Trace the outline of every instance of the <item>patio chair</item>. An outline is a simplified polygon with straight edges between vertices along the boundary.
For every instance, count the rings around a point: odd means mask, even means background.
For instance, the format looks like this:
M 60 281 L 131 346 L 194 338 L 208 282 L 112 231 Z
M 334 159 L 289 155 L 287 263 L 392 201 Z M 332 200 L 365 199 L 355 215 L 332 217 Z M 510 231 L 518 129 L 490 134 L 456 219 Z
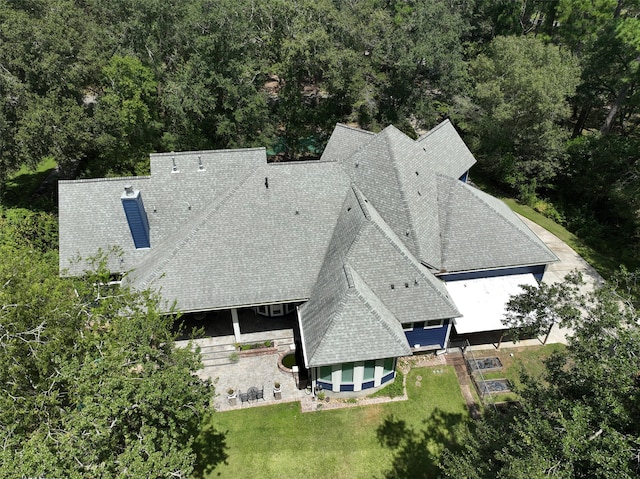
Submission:
M 262 386 L 262 388 L 260 390 L 256 390 L 256 399 L 262 399 L 266 401 L 264 397 L 264 386 Z
M 250 398 L 248 393 L 245 393 L 239 392 L 240 400 L 241 398 L 241 403 L 243 403 L 248 402 Z

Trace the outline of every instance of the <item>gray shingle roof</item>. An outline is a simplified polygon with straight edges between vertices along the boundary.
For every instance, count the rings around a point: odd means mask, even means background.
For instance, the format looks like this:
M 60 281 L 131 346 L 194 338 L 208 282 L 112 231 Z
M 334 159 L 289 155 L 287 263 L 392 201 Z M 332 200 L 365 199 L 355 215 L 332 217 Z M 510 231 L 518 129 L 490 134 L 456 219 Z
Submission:
M 414 256 L 424 263 L 437 269 L 441 258 L 438 222 L 437 187 L 434 170 L 427 160 L 424 150 L 415 142 L 391 125 L 362 145 L 359 149 L 341 163 L 354 182 L 374 206 L 387 223 L 402 240 Z
M 304 332 L 305 349 L 310 365 L 322 365 L 344 353 L 342 339 L 333 338 L 336 331 L 351 328 L 348 338 L 351 343 L 350 350 L 358 350 L 363 360 L 391 356 L 389 351 L 384 355 L 370 347 L 370 343 L 381 344 L 387 342 L 395 348 L 398 343 L 387 339 L 389 321 L 393 322 L 393 331 L 402 331 L 401 324 L 421 320 L 451 318 L 459 315 L 444 285 L 413 257 L 405 245 L 386 224 L 364 196 L 355 187 L 347 196 L 310 300 L 300 308 L 302 328 Z M 357 325 L 353 315 L 357 311 L 363 315 L 366 307 L 375 312 L 374 316 L 367 316 L 367 325 Z M 343 273 L 346 267 L 357 278 L 350 283 Z M 371 328 L 373 318 L 384 323 L 382 329 Z
M 179 231 L 155 248 L 153 253 L 143 260 L 127 278 L 134 287 L 160 289 L 167 299 L 177 299 L 177 307 L 183 310 L 216 309 L 270 303 L 297 301 L 308 298 L 321 264 L 349 183 L 337 164 L 331 162 L 287 163 L 263 165 L 219 200 L 213 202 L 199 214 L 182 225 Z
M 71 264 L 69 260 L 79 255 L 83 258 L 93 257 L 99 248 L 106 250 L 114 246 L 122 250 L 122 260 L 113 258 L 108 266 L 115 272 L 124 272 L 136 267 L 143 258 L 217 198 L 221 197 L 259 167 L 266 165 L 266 153 L 264 148 L 157 154 L 151 155 L 151 177 L 114 178 L 66 181 L 59 181 L 60 268 L 72 275 L 80 274 L 88 267 L 84 262 Z M 141 191 L 150 226 L 151 250 L 136 250 L 127 224 L 120 198 L 125 185 L 130 185 Z M 173 157 L 179 171 L 173 174 Z M 205 169 L 199 170 L 198 156 Z
M 417 142 L 425 151 L 436 172 L 455 178 L 459 178 L 475 164 L 476 160 L 449 120 L 447 119 L 419 138 Z
M 321 157 L 322 161 L 340 161 L 348 157 L 360 147 L 364 143 L 370 140 L 374 133 L 359 129 L 350 127 L 346 125 L 338 123 L 334 129 L 326 146 Z
M 192 311 L 309 300 L 299 311 L 305 350 L 311 365 L 400 356 L 411 353 L 400 325 L 407 322 L 458 317 L 459 313 L 443 284 L 431 271 L 463 271 L 549 263 L 557 258 L 502 202 L 454 179 L 466 171 L 473 159 L 452 126 L 446 121 L 416 143 L 392 126 L 377 134 L 338 125 L 321 158 L 334 161 L 267 164 L 265 149 L 252 149 L 156 154 L 151 155 L 151 177 L 60 181 L 60 268 L 73 275 L 82 274 L 86 264 L 68 262 L 78 254 L 86 258 L 114 246 L 120 249 L 123 256 L 110 258 L 109 268 L 115 272 L 131 271 L 125 280 L 136 288 L 157 288 L 168 303 L 176 299 L 179 310 Z M 135 250 L 120 199 L 125 185 L 140 190 L 150 225 L 151 248 Z
M 469 185 L 445 176 L 438 175 L 440 213 L 440 229 L 442 233 L 442 269 L 447 272 L 492 269 L 524 265 L 545 264 L 557 261 L 557 257 L 503 202 Z
M 411 355 L 411 350 L 400 323 L 350 266 L 345 264 L 343 272 L 344 280 L 340 280 L 344 289 L 332 315 L 326 319 L 325 331 L 313 349 L 305 347 L 307 366 L 314 367 L 345 362 Z M 301 311 L 301 320 L 305 320 L 305 313 Z

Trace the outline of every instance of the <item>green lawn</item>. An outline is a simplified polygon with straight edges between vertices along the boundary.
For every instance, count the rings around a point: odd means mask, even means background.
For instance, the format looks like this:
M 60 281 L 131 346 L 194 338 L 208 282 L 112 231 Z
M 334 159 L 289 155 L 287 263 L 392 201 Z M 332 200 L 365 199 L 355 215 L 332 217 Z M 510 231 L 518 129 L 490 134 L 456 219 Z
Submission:
M 421 460 L 420 467 L 436 472 L 434 458 L 441 448 L 453 440 L 451 432 L 456 424 L 468 419 L 468 414 L 453 368 L 440 366 L 436 368 L 418 368 L 411 370 L 407 377 L 408 401 L 321 411 L 302 414 L 298 402 L 212 414 L 209 425 L 221 432 L 226 432 L 227 464 L 219 465 L 204 477 L 315 478 L 360 478 L 381 477 L 383 473 L 405 462 L 401 460 L 394 462 L 395 455 L 404 447 L 414 449 L 418 437 Z M 389 444 L 398 444 L 401 448 L 394 450 L 384 446 L 378 438 L 379 433 Z
M 474 358 L 490 357 L 495 356 L 499 357 L 503 367 L 503 371 L 495 371 L 482 373 L 485 379 L 492 379 L 507 378 L 517 386 L 521 384 L 520 377 L 522 372 L 525 371 L 532 377 L 541 377 L 545 367 L 543 361 L 555 351 L 564 350 L 566 346 L 559 344 L 548 344 L 540 347 L 531 346 L 527 347 L 507 348 L 500 350 L 491 349 L 474 352 Z M 501 401 L 518 400 L 517 394 L 512 393 L 510 394 L 493 396 L 493 401 Z
M 40 162 L 35 170 L 26 166 L 22 166 L 20 170 L 13 174 L 7 179 L 6 184 L 5 199 L 4 197 L 5 204 L 12 206 L 26 207 L 30 209 L 52 209 L 51 199 L 41 198 L 35 199 L 35 205 L 33 196 L 38 190 L 43 183 L 56 167 L 56 161 L 49 157 L 44 159 Z M 55 182 L 49 185 L 49 190 L 55 189 Z

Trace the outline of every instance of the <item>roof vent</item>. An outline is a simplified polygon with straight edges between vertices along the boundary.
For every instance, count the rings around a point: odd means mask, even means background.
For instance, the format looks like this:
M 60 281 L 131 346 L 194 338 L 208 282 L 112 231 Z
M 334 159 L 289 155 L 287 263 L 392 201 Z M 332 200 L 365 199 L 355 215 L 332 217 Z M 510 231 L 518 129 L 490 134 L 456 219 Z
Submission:
M 390 287 L 392 290 L 395 289 L 395 285 L 393 284 L 391 284 Z
M 359 163 L 355 163 L 355 168 L 358 168 L 359 167 Z
M 200 155 L 198 155 L 198 171 L 205 171 L 205 168 L 202 162 L 202 159 Z
M 140 191 L 134 190 L 132 186 L 126 185 L 124 189 L 121 199 L 122 204 L 135 247 L 137 249 L 150 247 L 150 228 Z
M 172 156 L 172 173 L 178 173 L 179 171 L 175 160 L 175 156 Z
M 265 186 L 267 190 L 269 187 L 268 177 L 265 177 Z
M 405 288 L 409 288 L 409 283 L 407 282 L 405 282 Z

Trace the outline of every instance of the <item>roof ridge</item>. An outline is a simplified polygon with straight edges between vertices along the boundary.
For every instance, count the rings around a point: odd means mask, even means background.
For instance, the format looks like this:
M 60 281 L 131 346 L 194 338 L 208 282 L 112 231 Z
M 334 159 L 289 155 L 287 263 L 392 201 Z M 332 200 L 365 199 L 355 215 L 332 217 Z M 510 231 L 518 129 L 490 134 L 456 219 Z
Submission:
M 183 151 L 175 152 L 168 152 L 150 153 L 149 157 L 166 157 L 187 156 L 191 156 L 197 154 L 227 153 L 243 152 L 254 151 L 259 151 L 263 150 L 266 151 L 266 147 L 248 147 L 246 148 L 224 149 L 202 150 Z
M 412 243 L 416 252 L 421 255 L 425 255 L 427 252 L 422 250 L 421 244 L 418 239 L 416 224 L 417 221 L 415 217 L 412 208 L 408 205 L 413 202 L 410 199 L 406 190 L 407 186 L 403 180 L 402 175 L 399 169 L 399 163 L 396 159 L 393 149 L 389 148 L 392 159 L 392 168 L 396 176 L 397 183 L 403 209 L 409 224 L 409 227 L 411 235 L 410 240 Z M 423 149 L 413 140 L 404 133 L 392 125 L 389 125 L 396 131 L 401 134 L 402 140 L 408 140 L 407 145 L 418 148 L 423 153 L 424 153 Z M 439 213 L 436 206 L 435 214 L 439 216 Z M 435 171 L 429 173 L 434 175 Z M 442 249 L 440 244 L 438 249 Z M 436 184 L 436 191 L 437 189 L 437 182 Z
M 195 225 L 185 236 L 184 229 L 178 229 L 176 232 L 165 239 L 162 244 L 155 248 L 155 251 L 159 251 L 165 244 L 173 244 L 173 246 L 165 257 L 156 263 L 156 267 L 148 274 L 144 276 L 146 279 L 141 282 L 142 287 L 146 287 L 157 278 L 158 272 L 172 260 L 180 249 L 186 244 L 192 240 L 194 236 L 211 217 L 214 214 L 219 210 L 221 206 L 225 203 L 254 175 L 256 170 L 252 170 L 233 187 L 228 190 L 221 196 L 217 202 L 213 202 L 209 208 L 205 209 L 188 223 L 195 223 Z M 147 256 L 142 263 L 146 263 L 161 253 L 158 253 Z M 171 241 L 178 238 L 178 241 Z
M 365 204 L 368 205 L 368 200 L 364 196 L 355 183 L 351 182 L 352 190 L 359 206 L 363 214 L 366 219 L 370 219 L 371 216 L 368 210 L 368 206 L 365 206 Z
M 360 128 L 350 126 L 346 124 L 339 122 L 336 125 L 350 130 L 368 134 L 371 135 L 376 135 L 376 133 Z
M 453 125 L 449 118 L 445 118 L 444 120 L 434 127 L 432 128 L 424 134 L 419 137 L 419 138 L 415 141 L 420 143 L 428 137 L 433 133 L 437 131 L 442 127 L 447 124 L 451 124 Z
M 147 180 L 151 179 L 151 175 L 146 175 L 142 176 L 136 176 L 116 177 L 94 178 L 90 178 L 67 180 L 58 180 L 58 183 L 67 184 L 79 183 L 108 182 L 116 181 L 135 180 Z

